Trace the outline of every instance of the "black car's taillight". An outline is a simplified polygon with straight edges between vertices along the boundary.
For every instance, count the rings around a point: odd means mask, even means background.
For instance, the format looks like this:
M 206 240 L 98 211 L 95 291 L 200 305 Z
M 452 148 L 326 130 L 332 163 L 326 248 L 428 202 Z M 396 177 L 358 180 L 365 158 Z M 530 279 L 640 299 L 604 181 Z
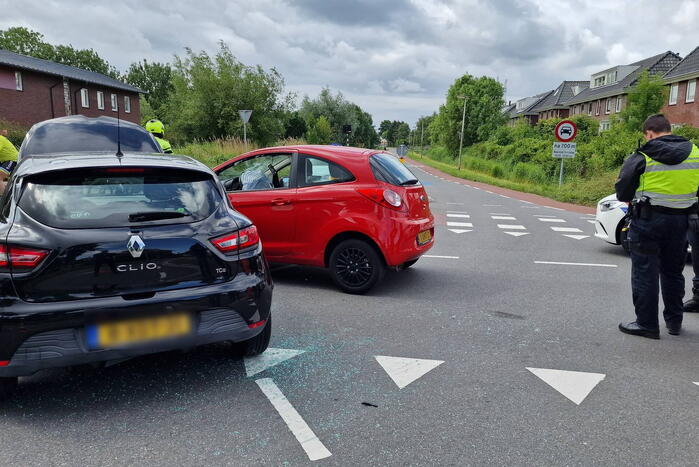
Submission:
M 49 251 L 35 248 L 13 245 L 0 245 L 0 272 L 9 272 L 10 268 L 17 272 L 29 272 L 39 266 L 49 253 Z
M 220 251 L 224 253 L 229 253 L 257 246 L 260 240 L 257 228 L 253 225 L 235 232 L 224 235 L 211 240 L 211 243 Z

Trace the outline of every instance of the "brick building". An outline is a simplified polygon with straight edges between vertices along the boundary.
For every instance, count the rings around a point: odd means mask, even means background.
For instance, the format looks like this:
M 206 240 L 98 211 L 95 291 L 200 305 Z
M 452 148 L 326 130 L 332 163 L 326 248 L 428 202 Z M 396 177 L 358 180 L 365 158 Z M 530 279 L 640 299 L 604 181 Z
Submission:
M 582 91 L 567 102 L 571 116 L 584 114 L 592 117 L 600 121 L 600 130 L 610 129 L 612 115 L 621 112 L 626 104 L 626 97 L 629 90 L 637 81 L 642 72 L 646 70 L 651 74 L 663 76 L 681 62 L 681 56 L 669 51 L 626 65 L 620 65 L 594 73 L 591 77 L 588 88 Z
M 538 120 L 542 120 L 552 118 L 562 119 L 568 117 L 570 108 L 567 103 L 569 100 L 576 96 L 589 87 L 590 83 L 587 81 L 563 81 L 558 87 L 545 98 L 540 101 L 531 111 L 538 113 Z
M 548 91 L 537 95 L 524 98 L 517 101 L 513 104 L 510 104 L 503 109 L 503 113 L 508 119 L 507 125 L 513 126 L 520 120 L 526 120 L 531 125 L 535 125 L 539 119 L 539 113 L 534 108 L 555 91 Z
M 118 116 L 123 119 L 140 124 L 140 112 L 139 95 L 145 91 L 105 75 L 45 60 L 22 55 L 0 49 L 0 119 L 16 122 L 29 126 L 37 122 L 62 116 L 79 114 L 91 117 L 104 116 Z
M 669 85 L 668 99 L 661 110 L 668 118 L 673 125 L 687 125 L 699 127 L 699 96 L 697 96 L 697 78 L 699 78 L 699 47 L 697 47 L 680 62 L 667 72 L 664 77 L 665 82 Z

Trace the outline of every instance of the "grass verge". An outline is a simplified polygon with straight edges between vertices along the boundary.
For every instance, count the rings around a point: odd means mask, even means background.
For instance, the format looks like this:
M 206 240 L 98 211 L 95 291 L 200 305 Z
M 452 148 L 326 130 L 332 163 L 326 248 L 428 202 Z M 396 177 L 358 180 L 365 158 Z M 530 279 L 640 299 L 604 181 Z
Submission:
M 565 180 L 560 188 L 557 183 L 535 183 L 519 180 L 510 180 L 506 174 L 496 177 L 490 174 L 471 169 L 463 168 L 459 171 L 454 164 L 437 161 L 412 150 L 408 156 L 413 159 L 449 174 L 464 179 L 484 183 L 517 191 L 536 194 L 560 201 L 593 207 L 602 198 L 614 192 L 614 182 L 617 176 L 616 172 L 605 172 L 593 178 L 587 179 L 576 177 Z

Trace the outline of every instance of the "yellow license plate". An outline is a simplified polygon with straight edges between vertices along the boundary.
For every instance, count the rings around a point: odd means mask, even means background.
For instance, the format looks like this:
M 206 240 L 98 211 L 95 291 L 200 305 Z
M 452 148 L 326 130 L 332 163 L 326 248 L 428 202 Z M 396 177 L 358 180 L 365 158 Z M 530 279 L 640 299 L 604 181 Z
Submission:
M 129 345 L 187 335 L 192 331 L 192 321 L 190 315 L 184 313 L 110 322 L 88 327 L 87 334 L 89 346 L 93 348 L 105 348 Z
M 427 231 L 420 232 L 417 237 L 418 244 L 422 245 L 423 244 L 427 243 L 432 239 L 432 235 L 430 230 L 425 230 Z

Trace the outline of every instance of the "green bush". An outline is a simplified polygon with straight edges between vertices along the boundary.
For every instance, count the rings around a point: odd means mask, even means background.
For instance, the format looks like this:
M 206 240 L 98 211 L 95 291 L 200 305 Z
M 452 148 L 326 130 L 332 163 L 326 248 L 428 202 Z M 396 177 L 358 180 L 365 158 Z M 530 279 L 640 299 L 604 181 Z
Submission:
M 29 128 L 19 123 L 6 120 L 0 120 L 0 130 L 6 129 L 8 133 L 6 137 L 14 145 L 18 148 L 21 144 Z
M 699 129 L 688 125 L 683 125 L 673 130 L 673 133 L 682 136 L 691 141 L 696 145 L 699 145 Z

